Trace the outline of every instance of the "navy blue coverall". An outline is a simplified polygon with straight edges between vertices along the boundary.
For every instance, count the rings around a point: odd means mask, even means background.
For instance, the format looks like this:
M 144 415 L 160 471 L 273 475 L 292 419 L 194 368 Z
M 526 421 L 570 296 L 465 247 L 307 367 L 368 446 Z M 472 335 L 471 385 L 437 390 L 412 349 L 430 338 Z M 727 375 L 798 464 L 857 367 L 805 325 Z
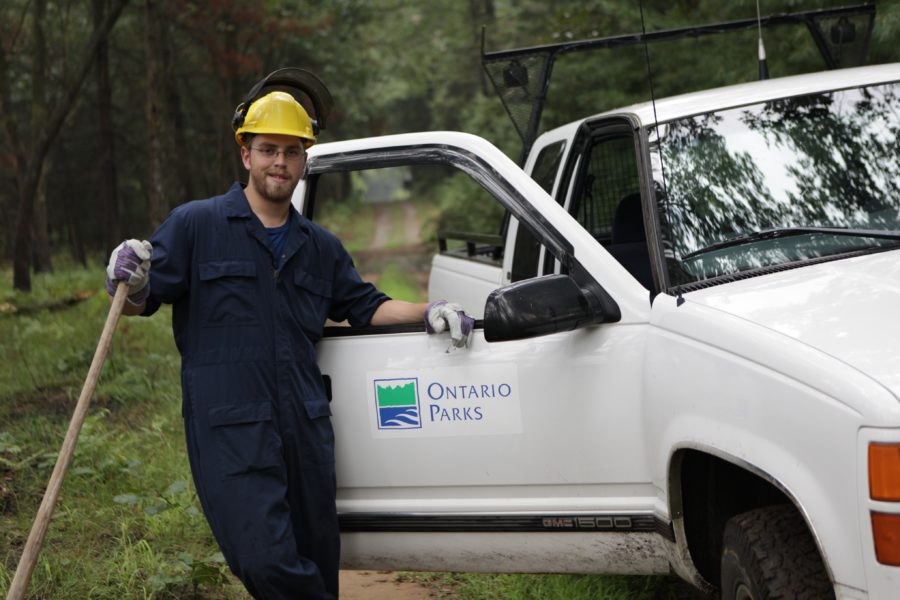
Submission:
M 182 358 L 183 411 L 189 458 L 200 501 L 213 533 L 229 565 L 256 599 L 333 598 L 338 592 L 339 536 L 335 502 L 334 437 L 330 419 L 331 411 L 317 363 L 315 345 L 322 335 L 325 317 L 363 327 L 387 297 L 360 278 L 339 240 L 291 208 L 287 238 L 281 259 L 273 257 L 266 229 L 252 212 L 240 184 L 235 184 L 225 195 L 188 203 L 175 209 L 154 234 L 150 278 L 151 292 L 144 315 L 152 315 L 162 303 L 173 304 L 173 334 Z

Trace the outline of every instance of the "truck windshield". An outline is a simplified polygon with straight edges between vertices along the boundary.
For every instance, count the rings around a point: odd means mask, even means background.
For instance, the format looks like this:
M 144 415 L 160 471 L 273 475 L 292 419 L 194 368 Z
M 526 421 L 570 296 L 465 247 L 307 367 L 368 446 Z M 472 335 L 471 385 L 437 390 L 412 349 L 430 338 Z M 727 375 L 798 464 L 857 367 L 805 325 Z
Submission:
M 789 98 L 675 120 L 650 131 L 650 139 L 661 138 L 654 146 L 653 161 L 663 241 L 671 285 L 680 285 L 801 261 L 882 249 L 900 244 L 900 84 L 888 84 Z

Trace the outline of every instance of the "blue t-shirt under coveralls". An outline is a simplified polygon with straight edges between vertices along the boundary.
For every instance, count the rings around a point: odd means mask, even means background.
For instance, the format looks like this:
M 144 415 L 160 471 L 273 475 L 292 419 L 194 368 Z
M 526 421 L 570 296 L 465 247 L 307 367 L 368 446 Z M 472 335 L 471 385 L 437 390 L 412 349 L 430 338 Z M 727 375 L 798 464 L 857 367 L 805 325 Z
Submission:
M 283 225 L 271 228 L 266 228 L 269 238 L 269 243 L 273 258 L 273 268 L 279 269 L 284 258 L 283 252 L 289 230 L 291 224 L 289 219 Z
M 152 315 L 162 303 L 172 304 L 175 342 L 182 356 L 183 409 L 189 457 L 198 494 L 212 530 L 232 570 L 258 599 L 330 598 L 337 595 L 339 540 L 335 501 L 334 444 L 330 407 L 316 360 L 315 344 L 322 337 L 325 318 L 366 326 L 378 306 L 389 298 L 361 279 L 338 239 L 291 208 L 285 231 L 282 266 L 276 268 L 268 232 L 252 212 L 240 184 L 235 184 L 225 195 L 188 203 L 176 208 L 152 236 L 151 292 L 144 315 Z

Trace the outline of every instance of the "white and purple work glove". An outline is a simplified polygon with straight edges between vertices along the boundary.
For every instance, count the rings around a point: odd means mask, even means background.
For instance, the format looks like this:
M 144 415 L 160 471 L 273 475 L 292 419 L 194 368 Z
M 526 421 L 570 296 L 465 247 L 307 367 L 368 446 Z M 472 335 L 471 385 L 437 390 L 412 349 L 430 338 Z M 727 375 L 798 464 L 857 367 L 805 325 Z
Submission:
M 460 305 L 448 303 L 444 300 L 438 300 L 429 304 L 424 313 L 426 329 L 427 333 L 439 333 L 449 329 L 451 337 L 451 346 L 448 350 L 467 346 L 469 337 L 474 327 L 475 319 L 465 313 Z
M 111 254 L 107 268 L 106 288 L 109 295 L 114 296 L 119 282 L 125 282 L 129 287 L 128 301 L 135 306 L 140 306 L 146 301 L 150 291 L 149 280 L 150 261 L 152 250 L 151 242 L 129 239 L 115 248 Z

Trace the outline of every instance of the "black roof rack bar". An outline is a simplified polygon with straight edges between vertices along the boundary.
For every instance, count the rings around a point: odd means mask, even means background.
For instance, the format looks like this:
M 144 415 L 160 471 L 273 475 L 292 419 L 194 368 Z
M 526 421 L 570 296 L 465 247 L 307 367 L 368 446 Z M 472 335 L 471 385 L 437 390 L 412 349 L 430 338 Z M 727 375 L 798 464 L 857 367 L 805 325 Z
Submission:
M 775 14 L 763 17 L 758 21 L 754 18 L 697 26 L 660 30 L 646 33 L 626 34 L 601 38 L 596 38 L 514 49 L 488 52 L 482 51 L 483 59 L 497 60 L 537 54 L 556 54 L 594 48 L 616 47 L 640 44 L 645 41 L 652 42 L 663 41 L 688 37 L 698 37 L 755 28 L 760 24 L 764 26 L 801 23 L 809 25 L 815 19 L 853 15 L 875 14 L 875 5 L 870 3 L 865 4 L 792 13 Z M 484 49 L 484 31 L 481 48 Z
M 791 24 L 804 24 L 809 31 L 828 69 L 838 68 L 838 61 L 831 53 L 815 20 L 848 16 L 869 16 L 869 27 L 865 35 L 865 44 L 867 48 L 876 9 L 874 2 L 868 2 L 863 4 L 790 13 L 778 13 L 758 19 L 754 18 L 697 26 L 661 30 L 645 33 L 628 34 L 506 50 L 485 52 L 486 34 L 483 28 L 481 41 L 482 65 L 487 72 L 487 64 L 529 56 L 546 56 L 546 62 L 540 75 L 541 83 L 524 132 L 514 117 L 513 122 L 523 141 L 522 155 L 519 161 L 523 164 L 536 137 L 555 61 L 558 55 L 566 53 L 592 49 L 612 48 L 691 37 L 700 37 L 755 28 Z M 503 106 L 512 119 L 513 114 L 500 93 Z M 488 71 L 488 75 L 499 94 L 497 83 Z

